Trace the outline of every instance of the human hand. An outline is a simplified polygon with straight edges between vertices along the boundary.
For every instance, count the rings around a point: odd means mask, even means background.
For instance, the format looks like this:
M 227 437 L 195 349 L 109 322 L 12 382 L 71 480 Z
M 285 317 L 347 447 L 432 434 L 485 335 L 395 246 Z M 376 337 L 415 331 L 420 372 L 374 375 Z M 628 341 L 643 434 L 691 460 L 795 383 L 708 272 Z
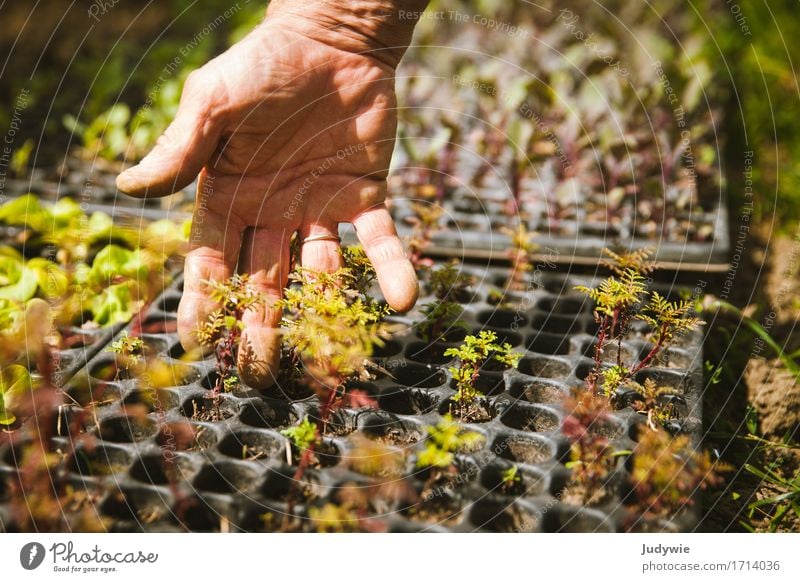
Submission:
M 411 309 L 419 293 L 416 278 L 385 205 L 386 180 L 396 132 L 394 72 L 413 31 L 413 23 L 398 22 L 396 15 L 381 23 L 390 2 L 352 2 L 348 8 L 335 8 L 335 3 L 308 0 L 298 16 L 297 2 L 273 0 L 265 20 L 251 34 L 187 78 L 176 118 L 141 163 L 118 176 L 119 190 L 138 197 L 162 196 L 183 188 L 200 175 L 188 255 L 186 259 L 184 293 L 178 312 L 178 329 L 184 348 L 198 347 L 193 332 L 218 305 L 209 298 L 206 280 L 224 281 L 237 270 L 250 273 L 250 283 L 267 298 L 263 307 L 246 312 L 239 361 L 239 375 L 250 386 L 267 387 L 273 383 L 280 356 L 278 325 L 282 314 L 273 304 L 280 299 L 288 278 L 290 237 L 297 231 L 302 241 L 301 262 L 307 268 L 331 272 L 340 266 L 338 223 L 351 222 L 375 268 L 386 301 L 399 312 Z

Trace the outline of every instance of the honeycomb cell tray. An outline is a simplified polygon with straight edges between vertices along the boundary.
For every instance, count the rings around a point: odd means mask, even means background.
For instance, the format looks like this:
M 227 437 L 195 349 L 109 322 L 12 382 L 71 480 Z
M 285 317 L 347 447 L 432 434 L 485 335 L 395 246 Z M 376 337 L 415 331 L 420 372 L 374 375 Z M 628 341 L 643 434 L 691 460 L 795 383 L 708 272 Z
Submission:
M 622 485 L 627 467 L 623 462 L 609 481 L 611 496 L 595 506 L 572 505 L 562 497 L 568 480 L 569 445 L 559 428 L 566 414 L 561 398 L 589 374 L 595 325 L 589 300 L 571 289 L 577 284 L 591 284 L 591 279 L 548 274 L 525 292 L 510 296 L 514 308 L 494 306 L 491 291 L 500 289 L 508 273 L 500 268 L 472 269 L 476 282 L 465 298 L 464 320 L 472 333 L 488 328 L 524 354 L 517 370 L 485 370 L 479 375 L 478 388 L 485 395 L 486 421 L 461 424 L 462 430 L 478 432 L 485 438 L 470 450 L 461 450 L 454 459 L 460 473 L 424 503 L 404 501 L 400 488 L 420 493 L 429 474 L 414 463 L 425 443 L 427 426 L 438 424 L 449 409 L 454 390 L 445 348 L 457 345 L 466 331 L 453 329 L 446 335 L 448 342 L 428 344 L 417 334 L 420 310 L 390 318 L 401 330 L 373 356 L 378 367 L 374 380 L 350 386 L 368 394 L 378 406 L 336 410 L 313 463 L 298 484 L 293 484 L 299 456 L 281 431 L 319 413 L 319 401 L 302 387 L 283 385 L 261 392 L 245 388 L 223 395 L 217 410 L 208 398 L 215 376 L 212 359 L 187 363 L 174 329 L 181 288 L 178 283 L 150 307 L 143 337 L 151 352 L 182 368 L 175 386 L 159 391 L 157 399 L 136 380 L 113 376 L 114 355 L 101 350 L 66 386 L 69 414 L 84 406 L 92 409 L 82 430 L 97 436 L 96 446 L 79 449 L 68 468 L 71 484 L 91 490 L 109 531 L 279 531 L 285 527 L 290 495 L 295 498 L 293 530 L 317 531 L 315 518 L 328 502 L 340 505 L 354 491 L 367 491 L 377 483 L 352 460 L 364 442 L 379 442 L 399 455 L 401 470 L 394 481 L 396 492 L 369 503 L 369 511 L 360 515 L 359 529 L 382 531 L 612 532 L 630 528 L 631 510 Z M 679 414 L 667 429 L 696 437 L 700 434 L 702 371 L 702 333 L 685 336 L 661 355 L 655 366 L 643 372 L 679 392 L 673 401 Z M 644 417 L 628 408 L 613 413 L 608 434 L 617 450 L 632 450 Z M 0 457 L 0 515 L 3 520 L 3 491 L 17 473 L 15 448 L 6 445 Z M 640 529 L 690 531 L 696 524 L 696 511 L 687 511 L 666 523 L 641 523 Z M 626 357 L 634 361 L 647 349 L 647 339 L 635 328 L 623 345 Z M 169 439 L 179 439 L 188 422 L 194 429 L 190 445 L 165 455 Z M 502 475 L 514 466 L 519 477 L 511 488 L 504 486 Z M 76 435 L 63 430 L 55 439 L 66 446 Z M 677 290 L 661 289 L 674 298 Z M 418 306 L 432 299 L 423 295 Z

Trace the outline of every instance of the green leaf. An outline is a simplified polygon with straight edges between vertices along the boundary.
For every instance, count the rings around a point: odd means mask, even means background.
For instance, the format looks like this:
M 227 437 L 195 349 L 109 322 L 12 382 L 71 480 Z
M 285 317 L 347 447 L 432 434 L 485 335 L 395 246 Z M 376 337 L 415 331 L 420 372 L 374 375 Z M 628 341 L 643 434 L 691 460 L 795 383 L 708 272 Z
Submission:
M 111 243 L 99 252 L 92 263 L 91 274 L 91 281 L 98 284 L 105 284 L 121 277 L 130 278 L 139 280 L 147 276 L 147 266 L 142 254 L 139 250 L 132 251 Z
M 0 222 L 12 225 L 24 225 L 39 231 L 44 231 L 52 220 L 52 214 L 49 210 L 42 206 L 38 198 L 32 194 L 29 194 L 12 199 L 0 206 Z
M 126 322 L 137 312 L 140 305 L 140 301 L 134 301 L 131 290 L 131 283 L 127 282 L 108 287 L 93 297 L 90 302 L 94 322 L 102 326 L 110 325 L 116 323 Z
M 749 405 L 746 412 L 746 425 L 749 433 L 753 435 L 757 434 L 758 428 L 758 416 L 756 411 L 753 406 Z
M 110 238 L 113 227 L 113 220 L 108 214 L 101 212 L 94 212 L 90 217 L 88 223 L 88 229 L 91 236 L 90 237 L 92 241 L 98 241 Z
M 299 425 L 282 430 L 281 433 L 292 441 L 299 450 L 305 450 L 309 448 L 315 443 L 317 435 L 317 428 L 315 424 L 306 417 Z
M 39 288 L 46 297 L 59 297 L 65 295 L 67 291 L 69 281 L 66 273 L 56 264 L 44 258 L 34 258 L 27 262 L 27 267 L 35 273 Z
M 18 365 L 11 365 L 4 368 L 0 371 L 0 425 L 10 425 L 15 422 L 16 417 L 13 411 L 19 400 L 23 395 L 33 390 L 34 387 L 30 373 L 24 366 Z
M 9 278 L 9 283 L 0 289 L 0 299 L 6 299 L 23 302 L 33 297 L 35 294 L 39 285 L 37 273 L 33 270 L 25 266 L 21 266 L 20 270 L 16 272 L 5 272 Z M 0 263 L 4 260 L 0 258 Z M 5 270 L 0 267 L 0 271 Z
M 79 205 L 74 199 L 67 197 L 63 197 L 58 199 L 56 203 L 52 207 L 52 213 L 57 226 L 62 227 L 66 226 L 82 217 L 83 213 Z

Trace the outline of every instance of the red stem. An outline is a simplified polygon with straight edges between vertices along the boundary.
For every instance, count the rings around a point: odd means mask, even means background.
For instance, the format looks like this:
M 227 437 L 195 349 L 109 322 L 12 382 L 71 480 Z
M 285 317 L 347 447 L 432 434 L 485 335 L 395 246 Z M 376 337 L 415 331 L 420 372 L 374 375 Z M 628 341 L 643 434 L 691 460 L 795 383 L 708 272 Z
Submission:
M 659 339 L 644 359 L 631 370 L 630 375 L 632 376 L 647 366 L 658 353 L 663 346 L 666 328 L 666 326 L 662 326 L 659 335 Z

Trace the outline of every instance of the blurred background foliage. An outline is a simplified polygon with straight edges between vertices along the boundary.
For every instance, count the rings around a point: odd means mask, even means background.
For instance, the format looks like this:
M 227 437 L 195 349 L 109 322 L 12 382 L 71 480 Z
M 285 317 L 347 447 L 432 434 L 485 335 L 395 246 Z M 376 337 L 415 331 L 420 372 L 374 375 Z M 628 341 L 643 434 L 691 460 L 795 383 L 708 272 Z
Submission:
M 0 10 L 0 44 L 6 57 L 0 69 L 0 133 L 7 135 L 13 126 L 16 170 L 25 166 L 57 164 L 78 145 L 109 160 L 141 157 L 175 113 L 182 83 L 187 73 L 226 48 L 261 20 L 266 4 L 260 0 L 166 0 L 148 3 L 44 0 L 31 7 L 29 3 L 4 3 Z M 653 47 L 657 54 L 672 54 L 671 67 L 692 68 L 692 73 L 670 79 L 701 79 L 700 90 L 724 107 L 724 122 L 716 127 L 725 148 L 725 166 L 733 215 L 744 199 L 743 151 L 754 150 L 755 214 L 773 229 L 793 231 L 800 216 L 800 121 L 797 114 L 800 92 L 795 64 L 800 60 L 800 24 L 795 0 L 689 0 L 679 3 L 663 0 L 645 3 L 616 0 L 519 1 L 497 0 L 433 0 L 430 10 L 456 10 L 464 14 L 477 14 L 537 31 L 551 24 L 562 8 L 575 12 L 591 31 L 614 38 L 621 45 Z M 416 37 L 428 42 L 441 38 L 441 22 L 424 20 Z M 636 29 L 625 26 L 636 21 Z

